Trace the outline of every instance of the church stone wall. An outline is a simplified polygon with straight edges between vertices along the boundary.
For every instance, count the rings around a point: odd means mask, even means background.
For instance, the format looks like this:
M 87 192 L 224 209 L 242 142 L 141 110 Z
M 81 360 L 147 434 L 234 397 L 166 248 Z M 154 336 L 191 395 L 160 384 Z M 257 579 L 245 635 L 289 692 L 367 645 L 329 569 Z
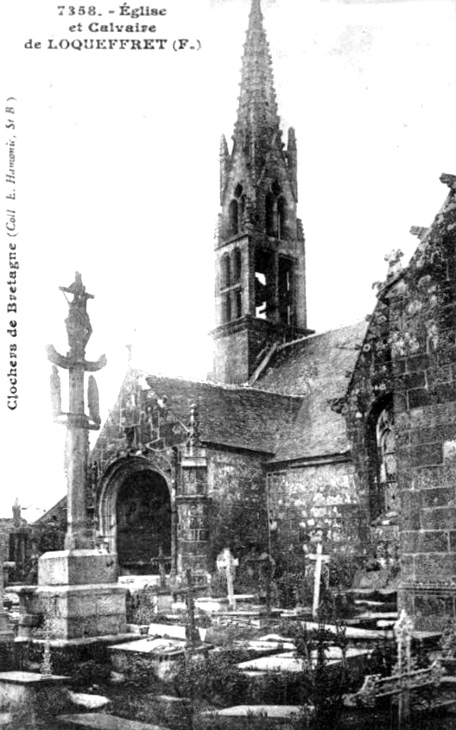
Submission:
M 210 561 L 214 570 L 217 555 L 225 548 L 230 548 L 234 557 L 240 560 L 240 572 L 242 572 L 243 562 L 253 555 L 258 556 L 267 549 L 267 519 L 265 493 L 265 479 L 263 465 L 264 456 L 219 449 L 210 449 L 208 453 L 208 494 L 211 502 L 210 537 Z
M 456 615 L 456 353 L 455 341 L 456 321 L 456 269 L 455 254 L 456 204 L 451 193 L 430 230 L 416 230 L 423 239 L 405 272 L 392 271 L 379 294 L 379 301 L 371 322 L 350 387 L 344 409 L 360 491 L 370 525 L 375 524 L 375 461 L 378 456 L 374 439 L 375 418 L 389 398 L 394 411 L 395 454 L 399 503 L 396 520 L 399 537 L 400 569 L 399 604 L 413 615 L 417 629 L 438 629 Z
M 268 509 L 272 543 L 276 560 L 282 560 L 286 557 L 302 555 L 314 535 L 321 531 L 324 550 L 333 555 L 359 555 L 362 550 L 361 541 L 361 516 L 353 467 L 349 462 L 342 462 L 285 469 L 268 474 Z
M 400 532 L 401 574 L 400 602 L 415 618 L 416 625 L 421 629 L 442 628 L 449 617 L 456 617 L 456 367 L 455 329 L 456 325 L 455 204 L 448 201 L 437 218 L 431 237 L 420 246 L 405 275 L 403 285 L 396 287 L 391 297 L 391 316 L 393 327 L 393 353 L 395 380 L 396 429 L 401 434 L 398 446 L 398 477 L 401 488 L 401 528 Z

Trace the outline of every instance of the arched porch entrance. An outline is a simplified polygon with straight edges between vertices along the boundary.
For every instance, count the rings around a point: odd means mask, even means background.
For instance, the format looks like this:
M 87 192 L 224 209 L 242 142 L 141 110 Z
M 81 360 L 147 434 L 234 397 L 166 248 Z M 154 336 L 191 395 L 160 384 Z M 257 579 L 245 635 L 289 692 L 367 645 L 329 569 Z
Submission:
M 111 468 L 105 478 L 100 501 L 100 526 L 104 537 L 108 539 L 111 549 L 117 553 L 120 574 L 146 575 L 160 572 L 158 559 L 160 552 L 166 559 L 166 573 L 170 571 L 175 542 L 175 532 L 174 505 L 166 478 L 144 458 L 122 459 Z

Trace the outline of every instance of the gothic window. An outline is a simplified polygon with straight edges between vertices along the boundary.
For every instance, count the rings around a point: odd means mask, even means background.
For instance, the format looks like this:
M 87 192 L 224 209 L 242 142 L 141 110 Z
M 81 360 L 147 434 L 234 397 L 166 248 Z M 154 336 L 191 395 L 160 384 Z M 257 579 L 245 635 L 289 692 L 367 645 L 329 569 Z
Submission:
M 286 258 L 280 257 L 279 260 L 278 279 L 279 295 L 279 303 L 280 321 L 284 324 L 290 325 L 293 324 L 293 265 L 292 261 Z
M 373 512 L 372 517 L 376 518 L 383 514 L 397 512 L 399 508 L 399 497 L 398 493 L 394 425 L 394 415 L 392 403 L 388 403 L 380 412 L 375 423 L 375 444 L 376 448 L 375 459 L 375 485 L 372 503 Z
M 271 317 L 274 309 L 273 292 L 274 270 L 274 259 L 270 252 L 261 250 L 257 250 L 255 260 L 255 317 L 263 319 L 267 319 Z
M 283 240 L 286 236 L 286 200 L 282 193 L 282 189 L 278 181 L 274 181 L 266 195 L 265 200 L 265 226 L 267 235 L 273 236 Z
M 277 232 L 279 240 L 284 240 L 286 237 L 286 201 L 284 197 L 280 196 L 277 202 Z
M 229 208 L 229 235 L 233 236 L 239 233 L 239 205 L 237 199 L 233 199 L 230 203 Z
M 221 284 L 222 288 L 228 288 L 231 284 L 231 264 L 230 257 L 228 253 L 223 255 L 221 265 Z
M 234 293 L 234 318 L 238 318 L 242 317 L 242 299 L 241 290 L 238 288 Z
M 243 190 L 242 185 L 238 184 L 234 191 L 234 197 L 231 201 L 229 207 L 229 235 L 232 236 L 237 235 L 241 231 L 245 205 L 245 195 L 243 195 Z
M 222 296 L 222 319 L 223 323 L 231 322 L 231 299 L 229 291 Z
M 266 214 L 266 233 L 271 236 L 275 236 L 275 224 L 274 203 L 275 203 L 273 194 L 269 191 L 266 196 L 265 204 Z
M 239 282 L 241 278 L 242 268 L 242 257 L 240 249 L 236 248 L 233 253 L 233 264 L 232 268 L 233 272 L 233 283 Z
M 235 319 L 242 317 L 242 289 L 241 285 L 242 263 L 242 254 L 240 248 L 236 248 L 230 253 L 226 253 L 222 256 L 220 264 L 220 287 L 222 291 L 221 302 L 221 317 L 222 323 L 227 323 Z

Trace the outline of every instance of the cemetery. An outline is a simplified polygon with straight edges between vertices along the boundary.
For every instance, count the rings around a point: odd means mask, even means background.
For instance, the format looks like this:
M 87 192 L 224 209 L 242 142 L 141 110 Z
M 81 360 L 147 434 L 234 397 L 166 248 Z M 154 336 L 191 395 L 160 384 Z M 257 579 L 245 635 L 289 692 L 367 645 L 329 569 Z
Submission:
M 63 549 L 47 551 L 38 558 L 37 583 L 9 581 L 10 570 L 16 570 L 3 540 L 0 555 L 0 727 L 15 730 L 83 728 L 106 730 L 204 730 L 208 728 L 275 728 L 318 730 L 369 727 L 374 721 L 379 730 L 432 727 L 438 717 L 439 727 L 450 730 L 456 720 L 456 625 L 450 621 L 445 628 L 418 628 L 403 606 L 398 611 L 397 590 L 390 584 L 386 590 L 362 580 L 342 580 L 339 559 L 325 550 L 325 531 L 315 528 L 300 570 L 290 573 L 285 584 L 268 552 L 258 557 L 257 582 L 250 580 L 251 591 L 246 593 L 241 561 L 227 544 L 218 552 L 212 574 L 202 573 L 198 559 L 174 573 L 162 548 L 152 564 L 156 572 L 119 575 L 115 554 L 105 545 L 96 543 L 93 527 L 87 519 L 88 430 L 99 427 L 98 392 L 91 374 L 85 415 L 84 376 L 105 366 L 104 357 L 87 362 L 84 351 L 91 332 L 86 291 L 79 273 L 73 285 L 63 290 L 72 294 L 66 322 L 70 351 L 63 357 L 50 345 L 47 354 L 54 366 L 52 381 L 56 417 L 66 423 L 68 462 L 67 524 Z M 184 456 L 190 467 L 198 469 L 203 455 L 194 408 Z M 57 366 L 69 371 L 69 414 L 61 411 Z
M 0 674 L 0 727 L 16 729 L 27 728 L 99 728 L 103 730 L 157 730 L 221 728 L 309 728 L 366 728 L 375 722 L 379 730 L 397 728 L 454 727 L 456 715 L 456 632 L 449 626 L 445 632 L 415 631 L 412 619 L 405 612 L 385 611 L 380 594 L 353 593 L 351 618 L 342 620 L 321 579 L 321 570 L 312 571 L 311 605 L 282 608 L 274 598 L 274 586 L 251 594 L 236 593 L 236 563 L 227 547 L 218 560 L 218 595 L 207 595 L 194 582 L 190 568 L 181 584 L 164 588 L 154 576 L 129 579 L 125 623 L 120 633 L 57 639 L 60 624 L 55 622 L 60 593 L 41 596 L 42 616 L 32 629 L 21 621 L 23 608 L 14 597 L 22 587 L 2 587 L 3 600 L 11 609 L 2 612 L 2 670 Z M 322 550 L 315 551 L 317 567 L 326 559 Z

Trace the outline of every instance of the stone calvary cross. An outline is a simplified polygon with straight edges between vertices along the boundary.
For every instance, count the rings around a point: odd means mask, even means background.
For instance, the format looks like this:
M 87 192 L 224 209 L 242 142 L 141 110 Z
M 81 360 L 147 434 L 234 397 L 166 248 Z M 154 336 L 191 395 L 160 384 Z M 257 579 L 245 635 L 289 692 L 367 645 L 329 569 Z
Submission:
M 229 548 L 225 548 L 217 559 L 217 568 L 219 571 L 224 570 L 226 573 L 228 600 L 229 608 L 236 609 L 236 601 L 234 595 L 234 584 L 235 570 L 239 563 L 238 559 L 233 558 Z
M 10 626 L 8 615 L 3 606 L 4 594 L 4 575 L 3 570 L 7 568 L 16 565 L 5 560 L 7 549 L 4 539 L 0 539 L 0 643 L 12 643 L 14 638 L 14 634 Z
M 66 294 L 71 294 L 73 298 L 68 302 L 69 306 L 68 316 L 65 320 L 68 338 L 69 350 L 65 356 L 58 353 L 52 345 L 46 346 L 48 358 L 54 365 L 51 381 L 54 416 L 55 420 L 67 424 L 68 472 L 67 500 L 68 510 L 67 531 L 65 539 L 65 550 L 92 548 L 93 540 L 92 530 L 87 526 L 86 507 L 86 485 L 88 442 L 88 429 L 100 429 L 100 423 L 97 386 L 93 376 L 89 376 L 89 417 L 85 413 L 84 384 L 84 372 L 95 372 L 106 366 L 106 358 L 103 354 L 97 361 L 86 361 L 85 356 L 85 349 L 92 333 L 92 328 L 87 310 L 87 300 L 94 296 L 87 293 L 80 274 L 76 271 L 74 283 L 67 287 L 59 287 Z M 60 380 L 56 366 L 69 371 L 69 412 L 64 414 L 61 410 Z

